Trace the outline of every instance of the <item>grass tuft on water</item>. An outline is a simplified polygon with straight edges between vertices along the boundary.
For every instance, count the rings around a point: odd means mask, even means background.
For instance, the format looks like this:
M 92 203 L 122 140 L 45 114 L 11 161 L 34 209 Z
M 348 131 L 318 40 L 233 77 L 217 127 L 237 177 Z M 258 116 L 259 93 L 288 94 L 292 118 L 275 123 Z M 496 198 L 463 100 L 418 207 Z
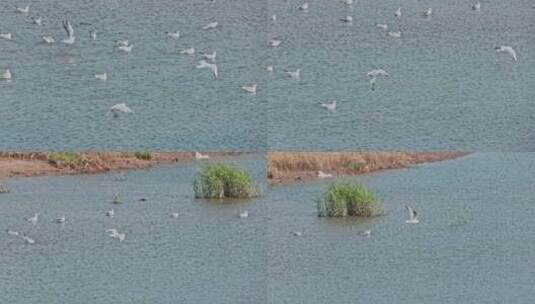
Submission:
M 379 215 L 382 213 L 382 208 L 373 193 L 360 184 L 346 184 L 332 183 L 317 202 L 318 216 L 323 217 L 343 217 L 347 216 L 368 217 Z
M 49 162 L 55 165 L 59 165 L 76 166 L 82 163 L 84 159 L 83 158 L 79 153 L 68 151 L 64 151 L 66 152 L 54 152 L 50 153 L 47 155 L 48 159 Z
M 259 196 L 258 188 L 250 174 L 245 170 L 226 164 L 213 164 L 205 167 L 197 174 L 193 184 L 193 188 L 196 198 L 250 198 Z
M 144 160 L 151 160 L 152 158 L 152 153 L 148 151 L 136 151 L 135 153 L 134 151 L 134 155 L 137 159 Z

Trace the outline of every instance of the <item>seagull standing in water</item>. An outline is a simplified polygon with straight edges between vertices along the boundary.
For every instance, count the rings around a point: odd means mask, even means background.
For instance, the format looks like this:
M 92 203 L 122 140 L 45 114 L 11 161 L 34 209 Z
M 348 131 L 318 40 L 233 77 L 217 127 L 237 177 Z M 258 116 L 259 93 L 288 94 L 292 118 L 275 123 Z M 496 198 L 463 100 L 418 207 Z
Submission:
M 294 71 L 287 71 L 289 70 L 284 71 L 289 77 L 296 80 L 300 79 L 300 69 L 298 69 Z
M 97 36 L 97 32 L 95 30 L 91 30 L 89 34 L 90 34 L 91 41 L 92 39 L 93 41 L 96 40 Z
M 244 211 L 239 213 L 239 217 L 242 218 L 248 218 L 248 212 L 249 211 L 245 210 Z
M 269 46 L 272 47 L 276 47 L 281 46 L 279 45 L 283 42 L 280 40 L 275 38 L 275 39 L 270 40 L 268 43 Z
M 294 236 L 295 236 L 299 237 L 303 235 L 302 234 L 300 231 L 294 231 L 290 233 Z
M 400 38 L 401 36 L 401 32 L 399 31 L 395 32 L 389 31 L 391 32 L 387 32 L 387 34 L 389 37 L 396 38 Z
M 36 213 L 31 217 L 26 218 L 26 222 L 27 221 L 33 224 L 34 225 L 36 225 L 38 221 L 38 219 L 39 213 Z
M 66 20 L 63 22 L 63 26 L 66 32 L 67 36 L 67 38 L 63 40 L 63 43 L 67 45 L 71 45 L 74 44 L 75 41 L 74 30 L 69 20 Z
M 121 45 L 117 47 L 117 50 L 127 53 L 127 54 L 131 52 L 134 45 L 132 44 L 128 45 Z
M 219 77 L 218 76 L 218 69 L 216 64 L 206 62 L 205 60 L 201 60 L 196 67 L 197 68 L 207 68 L 211 70 L 215 78 Z
M 110 110 L 114 115 L 114 117 L 118 117 L 118 113 L 120 112 L 125 113 L 135 113 L 124 103 L 119 103 L 121 104 L 117 104 L 111 107 Z
M 176 39 L 180 38 L 180 32 L 178 31 L 174 32 L 165 32 L 167 36 L 171 38 Z
M 7 229 L 6 231 L 8 235 L 13 236 L 19 236 L 19 232 L 17 231 L 15 231 Z
M 9 33 L 0 33 L 0 39 L 11 40 L 12 40 L 12 33 L 8 32 Z
M 371 235 L 371 230 L 363 230 L 365 231 L 360 231 L 357 233 L 359 236 L 366 237 L 370 237 Z
M 336 109 L 336 100 L 333 100 L 333 101 L 325 103 L 321 103 L 321 107 L 322 107 L 328 110 L 329 111 L 334 112 Z
M 107 80 L 107 73 L 104 73 L 100 74 L 95 74 L 95 79 L 105 81 Z
M 55 43 L 55 38 L 52 36 L 44 36 L 42 37 L 43 41 L 47 44 L 50 44 Z
M 406 220 L 406 223 L 412 224 L 416 224 L 419 223 L 418 217 L 418 213 L 411 207 L 410 206 L 406 206 L 407 211 L 408 209 L 409 215 L 409 220 Z
M 170 217 L 173 218 L 178 218 L 179 217 L 179 213 L 177 212 L 172 212 L 171 214 L 170 212 Z
M 10 80 L 12 79 L 12 75 L 10 70 L 8 69 L 7 69 L 1 74 L 0 75 L 0 79 L 5 80 Z
M 65 224 L 66 220 L 66 217 L 65 216 L 61 216 L 61 217 L 55 219 L 55 222 L 61 224 Z
M 352 23 L 353 19 L 352 16 L 348 16 L 340 18 L 340 21 L 347 23 Z
M 388 29 L 388 25 L 387 24 L 375 23 L 375 26 L 378 28 L 382 29 L 386 31 Z
M 106 211 L 105 215 L 111 217 L 115 216 L 114 215 L 114 211 L 115 210 L 111 209 L 107 211 Z
M 402 16 L 401 7 L 400 7 L 395 11 L 394 16 L 399 18 L 400 17 Z
M 195 156 L 194 154 L 195 159 L 200 160 L 210 159 L 210 156 L 208 155 L 203 154 L 199 152 L 195 152 Z
M 242 89 L 243 90 L 247 92 L 252 94 L 256 94 L 257 84 L 253 84 L 251 85 L 245 85 L 241 87 Z
M 214 29 L 218 26 L 218 22 L 213 22 L 211 23 L 210 23 L 206 25 L 203 27 L 201 28 L 204 30 Z
M 25 235 L 22 236 L 22 237 L 25 241 L 25 243 L 30 245 L 35 244 L 35 241 L 27 236 Z
M 510 55 L 515 62 L 517 61 L 516 51 L 510 46 L 503 46 L 503 45 L 495 48 L 496 52 L 499 53 L 506 53 Z

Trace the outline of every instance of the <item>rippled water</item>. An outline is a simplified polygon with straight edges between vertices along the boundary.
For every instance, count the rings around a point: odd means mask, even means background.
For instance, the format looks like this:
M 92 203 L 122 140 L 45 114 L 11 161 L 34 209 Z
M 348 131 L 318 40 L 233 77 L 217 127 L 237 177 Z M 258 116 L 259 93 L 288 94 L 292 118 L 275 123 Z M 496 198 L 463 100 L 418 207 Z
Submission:
M 139 149 L 210 150 L 233 149 L 260 151 L 265 150 L 266 139 L 262 98 L 252 96 L 241 91 L 240 86 L 265 79 L 267 75 L 263 69 L 264 59 L 262 54 L 264 37 L 259 35 L 265 28 L 266 3 L 262 1 L 181 1 L 161 0 L 157 1 L 123 0 L 28 1 L 32 15 L 44 17 L 42 28 L 31 23 L 30 18 L 15 13 L 15 5 L 24 6 L 23 2 L 10 0 L 0 3 L 0 32 L 13 32 L 13 41 L 0 40 L 0 71 L 10 67 L 14 78 L 11 82 L 0 81 L 0 150 L 29 149 L 35 150 L 90 149 Z M 220 77 L 215 81 L 209 71 L 194 68 L 201 56 L 192 57 L 179 54 L 177 50 L 194 46 L 199 53 L 216 51 Z M 61 23 L 66 16 L 72 20 L 77 41 L 73 47 L 67 48 L 60 43 L 45 45 L 40 42 L 42 35 L 51 34 L 59 41 L 65 36 Z M 106 113 L 111 105 L 126 102 L 135 113 L 116 120 Z M 113 46 L 116 39 L 127 39 L 135 46 L 129 55 L 116 51 Z M 201 27 L 213 21 L 219 22 L 219 29 L 204 32 Z M 177 40 L 167 38 L 164 31 L 181 32 L 181 38 Z M 94 74 L 108 72 L 108 80 L 104 82 L 95 81 Z M 94 43 L 89 40 L 89 30 L 98 30 L 98 39 Z
M 194 200 L 192 196 L 192 181 L 198 166 L 185 165 L 126 173 L 127 181 L 114 183 L 114 175 L 102 175 L 67 177 L 47 177 L 9 180 L 12 193 L 0 195 L 0 269 L 0 303 L 6 303 L 218 303 L 266 303 L 267 265 L 266 217 L 262 216 L 266 208 L 263 200 L 256 200 L 226 203 Z M 261 184 L 265 165 L 261 158 L 239 161 L 238 165 L 250 169 Z M 25 245 L 20 238 L 10 237 L 3 231 L 7 228 L 24 232 L 36 240 L 36 245 Z M 122 242 L 109 238 L 104 230 L 114 228 L 126 233 L 126 239 Z M 34 228 L 22 219 L 40 211 L 40 220 Z M 122 193 L 125 204 L 112 206 L 111 201 L 114 191 Z M 53 223 L 53 219 L 65 214 L 68 222 L 63 226 Z M 236 217 L 241 210 L 248 210 L 250 218 L 244 220 Z M 104 212 L 112 207 L 116 210 L 114 218 L 105 217 Z M 170 212 L 180 212 L 178 219 L 168 217 Z M 146 198 L 148 202 L 139 202 L 139 198 Z
M 422 166 L 413 169 L 393 171 L 348 179 L 362 182 L 377 193 L 385 208 L 385 216 L 367 220 L 331 220 L 317 217 L 314 201 L 326 187 L 328 182 L 322 182 L 274 188 L 269 193 L 269 284 L 270 303 L 527 303 L 535 301 L 533 286 L 535 276 L 533 255 L 535 241 L 534 228 L 535 203 L 533 196 L 535 154 L 503 154 L 477 153 L 460 159 Z M 407 215 L 404 205 L 413 206 L 420 214 L 420 225 L 406 225 Z M 368 229 L 373 230 L 370 238 L 359 237 L 356 232 Z M 289 231 L 300 231 L 304 234 L 299 239 L 290 235 Z
M 274 78 L 267 93 L 270 104 L 268 135 L 270 148 L 281 149 L 316 150 L 364 149 L 381 150 L 386 149 L 433 150 L 448 149 L 486 151 L 534 151 L 535 111 L 535 39 L 533 35 L 535 12 L 532 0 L 499 1 L 495 0 L 483 1 L 480 13 L 471 10 L 472 1 L 461 0 L 445 1 L 433 0 L 427 1 L 411 0 L 359 1 L 350 8 L 337 1 L 310 1 L 309 13 L 297 12 L 298 1 L 270 1 L 269 14 L 277 14 L 277 21 L 269 29 L 270 37 L 278 37 L 283 41 L 281 47 L 271 52 L 271 57 L 275 59 L 275 69 L 301 69 L 301 81 L 291 81 L 278 73 Z M 375 91 L 371 91 L 366 72 L 377 68 L 385 69 L 391 77 L 378 79 Z M 496 55 L 494 47 L 501 44 L 514 46 L 518 54 L 518 63 L 513 63 L 510 57 Z M 383 31 L 374 27 L 375 22 L 387 23 L 392 31 L 402 31 L 401 39 L 386 37 Z M 329 113 L 318 105 L 329 100 L 337 100 L 337 113 Z M 420 14 L 429 7 L 433 7 L 433 16 L 428 20 Z M 342 23 L 338 19 L 348 15 L 353 16 L 353 25 Z M 401 4 L 403 15 L 398 21 L 393 14 Z

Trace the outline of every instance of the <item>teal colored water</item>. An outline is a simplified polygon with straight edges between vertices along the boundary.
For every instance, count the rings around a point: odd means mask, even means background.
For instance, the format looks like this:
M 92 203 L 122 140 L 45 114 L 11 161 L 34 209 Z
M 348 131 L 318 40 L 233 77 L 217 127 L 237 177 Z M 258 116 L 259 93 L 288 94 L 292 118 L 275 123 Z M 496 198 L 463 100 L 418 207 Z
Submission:
M 15 14 L 15 6 L 24 6 L 20 1 L 5 1 L 0 4 L 0 33 L 13 32 L 13 41 L 0 40 L 0 72 L 9 67 L 13 75 L 12 82 L 0 81 L 0 150 L 131 149 L 202 150 L 265 150 L 266 138 L 261 96 L 252 96 L 239 89 L 243 85 L 268 78 L 262 66 L 264 59 L 260 51 L 265 39 L 257 34 L 265 29 L 266 4 L 261 1 L 158 1 L 86 0 L 66 1 L 26 1 L 30 8 L 30 15 Z M 210 71 L 194 68 L 203 57 L 200 53 L 216 51 L 220 77 L 214 81 Z M 61 21 L 67 17 L 71 19 L 75 31 L 76 43 L 71 47 L 66 47 L 60 42 L 65 36 Z M 109 108 L 116 103 L 125 103 L 136 113 L 115 119 L 107 113 Z M 127 39 L 134 46 L 129 56 L 114 49 L 114 40 Z M 42 35 L 53 35 L 58 43 L 52 45 L 41 44 Z M 198 54 L 194 56 L 180 55 L 178 50 L 194 46 Z M 215 21 L 219 22 L 218 29 L 206 31 L 200 29 L 205 25 Z M 42 16 L 42 27 L 32 24 L 29 16 Z M 180 31 L 181 37 L 176 40 L 166 36 L 165 31 Z M 96 81 L 94 74 L 108 72 L 108 81 Z M 89 37 L 89 30 L 97 30 L 97 39 L 93 43 Z
M 482 1 L 480 13 L 471 9 L 472 1 L 463 0 L 443 1 L 436 0 L 424 1 L 414 0 L 356 1 L 350 8 L 337 1 L 310 1 L 308 13 L 297 11 L 298 1 L 270 1 L 269 15 L 276 14 L 278 20 L 269 27 L 270 38 L 277 37 L 282 40 L 281 46 L 270 53 L 277 73 L 271 82 L 267 94 L 269 102 L 269 147 L 275 149 L 316 150 L 350 150 L 359 149 L 382 150 L 441 150 L 446 149 L 478 151 L 534 151 L 535 111 L 535 39 L 533 35 L 535 12 L 532 0 L 501 1 L 497 0 Z M 375 91 L 371 91 L 367 72 L 378 68 L 386 70 L 391 76 L 377 79 Z M 519 60 L 515 63 L 505 54 L 497 55 L 493 47 L 510 44 L 516 51 Z M 391 31 L 401 31 L 401 39 L 387 37 L 384 31 L 375 27 L 375 23 L 386 23 Z M 282 74 L 283 69 L 295 70 L 301 68 L 301 81 L 292 81 Z M 336 113 L 331 113 L 321 108 L 320 103 L 337 100 Z M 348 15 L 353 17 L 352 26 L 338 20 Z M 433 10 L 432 18 L 425 18 L 421 15 L 430 6 Z M 393 16 L 398 6 L 402 7 L 402 17 L 398 19 Z
M 535 157 L 534 153 L 518 154 L 477 153 L 460 159 L 421 166 L 410 169 L 393 171 L 346 179 L 363 183 L 377 194 L 385 209 L 383 216 L 367 220 L 334 220 L 317 217 L 314 201 L 327 187 L 328 182 L 322 182 L 274 188 L 269 193 L 269 287 L 270 303 L 527 303 L 535 301 L 533 261 L 535 238 L 533 187 L 535 180 Z M 405 209 L 406 204 L 419 211 L 420 223 L 416 225 L 406 224 L 408 214 Z M 371 238 L 358 236 L 358 231 L 371 230 Z M 293 237 L 289 231 L 302 231 L 302 237 Z
M 260 200 L 221 203 L 193 199 L 192 182 L 199 165 L 182 165 L 146 171 L 127 172 L 125 181 L 117 182 L 114 174 L 70 177 L 47 177 L 9 180 L 11 193 L 0 195 L 0 295 L 1 303 L 251 303 L 266 303 L 267 253 L 265 204 Z M 260 157 L 239 161 L 237 165 L 249 169 L 260 183 L 265 175 L 265 164 Z M 11 237 L 3 231 L 8 228 L 26 233 L 37 242 L 33 245 L 26 245 L 21 238 Z M 104 230 L 114 228 L 127 235 L 123 242 L 109 238 Z M 40 212 L 39 223 L 34 227 L 23 219 L 34 212 Z M 121 206 L 111 203 L 114 192 L 120 192 L 124 202 Z M 67 221 L 65 225 L 57 224 L 52 220 L 64 214 Z M 237 213 L 248 209 L 250 218 L 239 219 Z M 111 219 L 103 214 L 111 207 L 116 215 Z M 178 219 L 168 216 L 173 212 L 179 212 Z

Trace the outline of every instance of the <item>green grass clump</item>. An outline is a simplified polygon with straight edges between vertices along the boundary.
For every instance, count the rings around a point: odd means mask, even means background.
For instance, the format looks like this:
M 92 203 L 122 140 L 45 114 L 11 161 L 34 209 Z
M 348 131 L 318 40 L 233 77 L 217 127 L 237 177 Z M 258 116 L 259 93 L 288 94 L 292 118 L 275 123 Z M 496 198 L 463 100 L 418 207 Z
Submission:
M 68 151 L 64 152 L 53 152 L 48 154 L 48 161 L 52 163 L 57 165 L 61 164 L 65 164 L 69 166 L 79 165 L 83 162 L 83 158 L 82 157 L 79 153 Z
M 2 194 L 9 193 L 10 191 L 9 187 L 6 184 L 0 183 L 0 194 Z
M 151 152 L 147 151 L 136 151 L 135 153 L 134 151 L 134 155 L 137 159 L 146 160 L 150 160 L 152 159 L 152 155 Z
M 327 190 L 317 202 L 318 216 L 337 217 L 352 216 L 365 217 L 369 217 L 381 214 L 383 210 L 372 192 L 368 191 L 365 187 L 359 184 L 334 184 L 331 184 Z
M 249 198 L 258 196 L 259 192 L 257 187 L 253 180 L 252 176 L 246 171 L 226 164 L 214 164 L 203 168 L 197 175 L 194 181 L 193 188 L 196 198 Z

